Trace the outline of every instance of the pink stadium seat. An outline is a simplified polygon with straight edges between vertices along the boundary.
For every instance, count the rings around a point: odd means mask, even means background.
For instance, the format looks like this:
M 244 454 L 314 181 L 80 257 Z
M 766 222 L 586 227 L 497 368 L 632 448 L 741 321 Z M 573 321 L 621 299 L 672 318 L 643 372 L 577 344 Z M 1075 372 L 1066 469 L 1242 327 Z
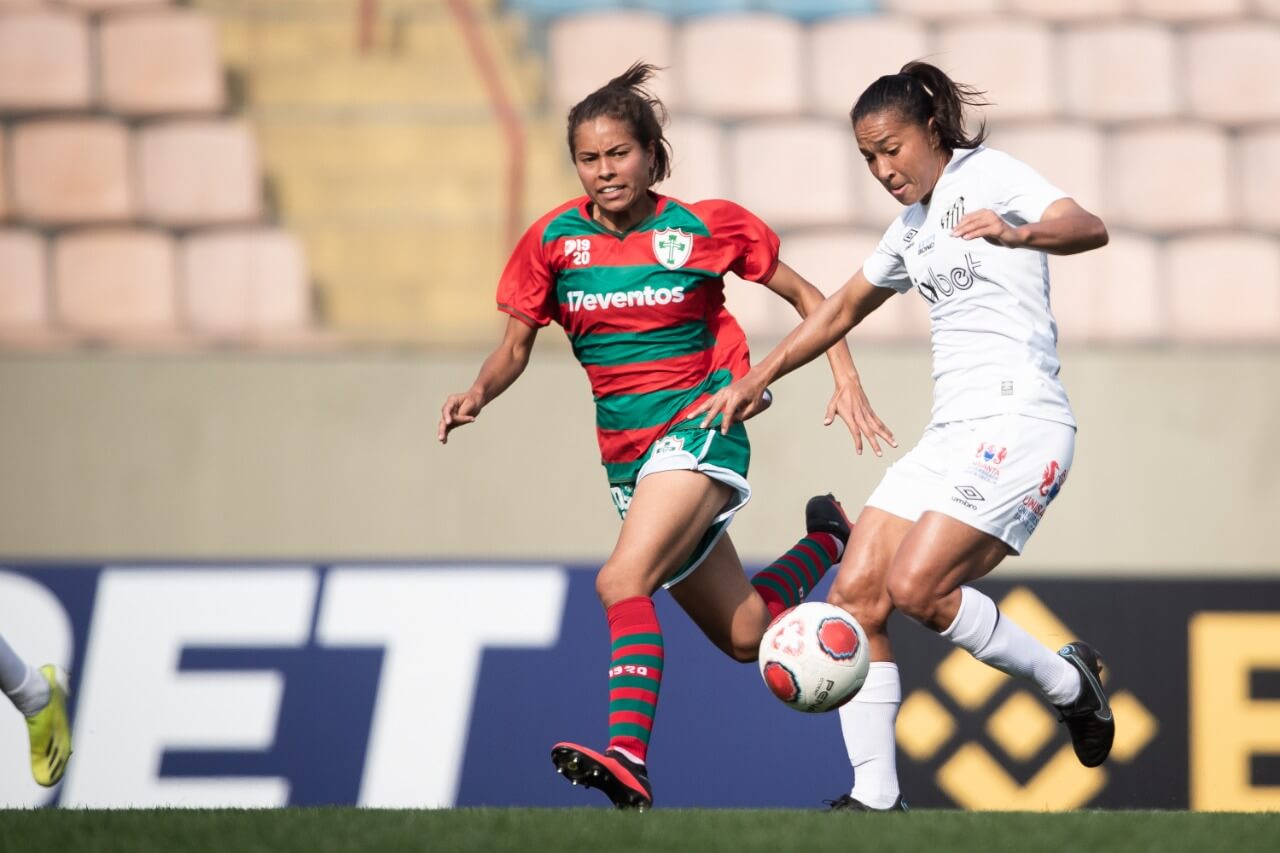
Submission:
M 1177 38 L 1168 27 L 1153 22 L 1134 22 L 1084 27 L 1068 31 L 1063 38 L 1064 71 L 1063 75 L 1065 108 L 1069 115 L 1099 121 L 1125 121 L 1173 116 L 1179 108 L 1177 82 L 1180 78 Z
M 1187 101 L 1193 116 L 1224 123 L 1248 123 L 1280 119 L 1280 87 L 1276 83 L 1276 72 L 1280 64 L 1280 29 L 1255 23 L 1239 23 L 1193 29 L 1186 37 L 1186 81 Z
M 1275 126 L 1243 134 L 1240 143 L 1240 167 L 1238 172 L 1242 185 L 1243 221 L 1253 226 L 1280 231 L 1280 195 L 1276 192 L 1280 184 L 1280 127 Z
M 1139 17 L 1176 22 L 1196 21 L 1240 17 L 1248 11 L 1248 0 L 1132 0 L 1131 12 Z
M 1225 233 L 1185 238 L 1169 244 L 1165 265 L 1170 287 L 1170 311 L 1173 335 L 1183 340 L 1234 343 L 1254 341 L 1280 342 L 1280 245 L 1274 237 Z
M 1108 170 L 1106 208 L 1112 225 L 1164 233 L 1189 229 L 1226 226 L 1233 222 L 1235 210 L 1231 181 L 1230 146 L 1225 133 L 1213 127 L 1189 123 L 1169 123 L 1116 132 L 1107 149 Z
M 674 116 L 665 134 L 673 149 L 672 176 L 657 188 L 659 192 L 690 202 L 707 199 L 732 197 L 728 184 L 727 143 L 725 130 L 717 123 L 685 116 Z
M 848 223 L 852 219 L 853 207 L 848 190 L 856 152 L 851 134 L 838 122 L 807 120 L 788 120 L 742 125 L 731 134 L 729 145 L 732 185 L 736 200 L 754 212 L 776 229 L 794 226 Z
M 1103 200 L 1104 147 L 1102 133 L 1095 125 L 1070 123 L 1048 123 L 997 128 L 991 135 L 989 144 L 1025 162 L 1064 192 L 1093 212 L 1104 215 Z
M 5 229 L 0 231 L 0 338 L 6 331 L 38 329 L 48 324 L 47 277 L 44 239 L 32 231 Z
M 88 24 L 83 16 L 69 11 L 51 8 L 32 8 L 28 10 L 19 10 L 0 16 L 0 112 L 19 112 L 82 109 L 89 106 L 91 97 L 90 52 Z
M 674 36 L 670 18 L 648 12 L 612 10 L 562 17 L 551 24 L 548 38 L 549 86 L 554 109 L 563 112 L 594 90 L 625 71 L 632 57 L 639 58 L 665 69 L 650 83 L 650 88 L 669 108 L 676 109 L 680 106 L 677 68 L 674 64 Z M 617 46 L 620 34 L 625 35 L 627 50 L 621 52 Z
M 1275 19 L 1280 19 L 1280 0 L 1256 0 L 1255 4 L 1258 11 L 1263 15 Z
M 1127 0 L 1075 0 L 1075 2 L 1062 2 L 1062 0 L 1008 0 L 1009 11 L 1043 20 L 1071 22 L 1078 21 L 1098 21 L 1117 18 L 1128 12 L 1129 6 Z
M 1164 311 L 1159 270 L 1159 247 L 1154 239 L 1117 231 L 1103 250 L 1068 256 L 1050 255 L 1051 303 L 1059 329 L 1059 341 L 1068 345 L 1092 342 L 1142 342 L 1157 339 L 1164 334 Z
M 63 325 L 77 332 L 114 338 L 170 331 L 176 329 L 176 254 L 172 238 L 159 232 L 127 229 L 109 229 L 67 234 L 56 239 L 54 247 L 54 291 L 57 314 Z
M 33 120 L 17 125 L 11 136 L 13 176 L 13 204 L 15 217 L 46 225 L 126 221 L 134 215 L 136 205 L 131 181 L 130 145 L 129 132 L 122 123 L 106 119 Z
M 966 18 L 1003 12 L 1001 0 L 882 0 L 881 5 L 886 12 L 898 13 L 915 18 L 934 19 L 957 18 Z
M 1050 29 L 1044 24 L 1028 20 L 1009 19 L 956 23 L 943 27 L 938 37 L 936 63 L 958 81 L 984 90 L 992 104 L 985 112 L 995 120 L 1049 117 L 1057 113 L 1057 90 L 1054 73 L 1055 44 Z
M 107 17 L 99 29 L 102 101 L 113 112 L 129 115 L 218 111 L 223 108 L 225 99 L 220 55 L 214 20 L 203 13 L 183 10 L 162 10 L 154 12 Z
M 810 79 L 813 90 L 816 111 L 824 117 L 847 118 L 856 99 L 868 85 L 880 76 L 896 73 L 907 60 L 923 57 L 928 53 L 927 33 L 921 22 L 901 17 L 875 16 L 850 16 L 821 21 L 813 26 L 810 56 Z
M 98 12 L 173 5 L 176 0 L 60 0 L 63 4 L 94 12 Z
M 286 231 L 261 229 L 201 234 L 187 238 L 181 247 L 181 290 L 188 323 L 197 332 L 227 338 L 265 337 L 275 333 L 297 332 L 307 328 L 310 307 L 307 274 L 303 250 L 297 239 Z
M 677 39 L 676 56 L 683 86 L 680 102 L 691 111 L 722 118 L 793 115 L 805 109 L 807 89 L 804 72 L 805 33 L 796 21 L 779 16 L 760 14 L 725 14 L 693 19 L 684 25 Z
M 9 166 L 7 152 L 8 145 L 6 134 L 0 129 L 0 221 L 4 221 L 9 218 L 11 211 L 9 200 L 9 186 L 11 182 L 9 178 Z
M 155 223 L 176 227 L 257 221 L 262 215 L 259 158 L 252 132 L 244 122 L 233 120 L 191 120 L 171 122 L 149 126 L 139 132 L 139 155 L 142 217 Z

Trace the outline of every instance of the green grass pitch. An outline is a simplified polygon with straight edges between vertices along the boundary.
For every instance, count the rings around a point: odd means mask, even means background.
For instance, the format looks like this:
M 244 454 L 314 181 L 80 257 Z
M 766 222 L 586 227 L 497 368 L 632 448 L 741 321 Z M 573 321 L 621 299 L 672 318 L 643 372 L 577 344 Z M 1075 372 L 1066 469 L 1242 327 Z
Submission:
M 1280 813 L 1247 815 L 1170 812 L 1079 812 L 1066 814 L 990 813 L 920 810 L 905 814 L 827 814 L 817 811 L 773 810 L 659 810 L 644 814 L 591 809 L 463 809 L 424 811 L 381 811 L 344 808 L 266 810 L 0 811 L 0 851 L 193 852 L 279 853 L 341 851 L 483 851 L 487 853 L 576 850 L 618 853 L 665 851 L 724 851 L 728 853 L 810 851 L 981 853 L 1044 853 L 1048 851 L 1123 851 L 1127 853 L 1169 853 L 1173 851 L 1280 851 Z

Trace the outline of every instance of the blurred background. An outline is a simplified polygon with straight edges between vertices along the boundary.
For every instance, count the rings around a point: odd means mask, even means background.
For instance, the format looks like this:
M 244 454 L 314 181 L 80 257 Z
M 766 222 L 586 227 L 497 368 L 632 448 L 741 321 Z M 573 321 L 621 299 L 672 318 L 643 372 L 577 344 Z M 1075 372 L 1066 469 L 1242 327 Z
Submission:
M 88 805 L 328 803 L 381 805 L 584 804 L 548 779 L 543 742 L 603 733 L 603 621 L 591 594 L 591 572 L 610 551 L 618 527 L 596 451 L 589 388 L 558 329 L 545 329 L 524 378 L 443 448 L 433 438 L 443 397 L 467 387 L 506 319 L 493 308 L 496 279 L 517 236 L 539 215 L 580 192 L 564 141 L 567 108 L 639 58 L 666 67 L 653 87 L 669 108 L 675 175 L 659 189 L 682 199 L 731 198 L 756 212 L 782 235 L 782 258 L 829 293 L 857 269 L 899 208 L 866 173 L 847 124 L 850 104 L 873 79 L 923 57 L 988 93 L 989 144 L 1027 161 L 1108 223 L 1112 244 L 1098 253 L 1051 260 L 1066 384 L 1082 427 L 1070 484 L 1022 558 L 1006 562 L 989 588 L 1050 643 L 1085 634 L 1117 663 L 1122 743 L 1109 775 L 1059 762 L 1066 741 L 1027 691 L 968 669 L 934 638 L 904 624 L 903 774 L 915 804 L 983 808 L 1280 808 L 1280 460 L 1280 2 L 1273 0 L 663 0 L 0 0 L 0 632 L 28 657 L 67 664 L 77 691 L 76 758 L 55 803 Z M 743 768 L 770 767 L 771 785 L 744 771 L 715 792 L 654 766 L 662 804 L 811 806 L 849 784 L 835 720 L 796 719 L 664 610 L 687 670 L 672 669 L 654 749 L 740 762 L 723 727 L 791 726 L 807 751 L 804 782 L 779 789 L 795 750 L 753 757 Z M 745 561 L 761 566 L 798 538 L 805 498 L 829 490 L 856 509 L 900 451 L 856 457 L 844 427 L 820 428 L 830 378 L 819 363 L 779 382 L 774 410 L 752 424 L 754 499 L 732 530 Z M 849 338 L 873 403 L 906 449 L 927 423 L 930 397 L 927 310 L 911 296 L 894 298 Z M 797 321 L 761 287 L 730 280 L 728 302 L 761 355 Z M 51 801 L 21 775 L 24 744 L 17 716 L 0 733 L 0 801 L 34 805 Z M 176 722 L 146 727 L 131 715 L 141 700 Z M 505 710 L 515 695 L 532 710 L 518 727 Z M 563 698 L 563 683 L 582 684 L 582 704 Z

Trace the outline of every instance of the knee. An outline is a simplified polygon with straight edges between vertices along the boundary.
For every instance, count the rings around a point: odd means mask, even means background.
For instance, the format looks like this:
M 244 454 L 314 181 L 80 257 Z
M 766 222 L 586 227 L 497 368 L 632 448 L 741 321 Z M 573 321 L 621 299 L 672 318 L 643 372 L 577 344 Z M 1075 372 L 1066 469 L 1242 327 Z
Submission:
M 733 661 L 745 664 L 758 662 L 759 654 L 759 642 L 758 637 L 755 642 L 734 638 L 722 649 Z
M 940 599 L 935 590 L 926 582 L 919 572 L 913 571 L 910 566 L 895 567 L 888 577 L 887 586 L 888 596 L 893 606 L 914 620 L 926 624 L 932 624 Z
M 846 566 L 841 568 L 827 597 L 827 602 L 848 611 L 857 619 L 869 636 L 884 633 L 886 623 L 893 608 L 893 604 L 882 582 L 877 581 L 877 573 L 861 570 L 855 566 Z
M 596 574 L 595 587 L 599 599 L 606 608 L 629 597 L 651 594 L 652 590 L 645 590 L 642 584 L 637 584 L 635 579 L 636 573 L 610 558 Z

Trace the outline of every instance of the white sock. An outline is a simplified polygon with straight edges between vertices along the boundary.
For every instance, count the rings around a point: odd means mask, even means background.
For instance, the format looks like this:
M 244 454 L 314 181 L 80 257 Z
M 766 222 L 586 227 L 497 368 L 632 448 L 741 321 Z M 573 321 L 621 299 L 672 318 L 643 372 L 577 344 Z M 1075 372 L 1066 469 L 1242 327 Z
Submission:
M 1034 638 L 1009 618 L 1001 614 L 992 599 L 972 587 L 962 586 L 960 607 L 954 622 L 941 634 L 954 644 L 968 651 L 977 659 L 1009 675 L 1033 681 L 1053 705 L 1068 705 L 1080 695 L 1081 685 L 1079 672 L 1073 665 Z
M 900 794 L 896 765 L 896 747 L 895 726 L 901 699 L 901 688 L 898 666 L 891 662 L 872 662 L 865 682 L 856 697 L 839 709 L 842 730 L 850 762 L 854 772 L 854 784 L 850 793 L 853 798 L 872 808 L 890 808 Z
M 0 689 L 8 696 L 19 711 L 28 716 L 35 714 L 49 702 L 50 692 L 48 683 L 42 674 L 35 668 L 28 665 L 7 643 L 0 635 Z

